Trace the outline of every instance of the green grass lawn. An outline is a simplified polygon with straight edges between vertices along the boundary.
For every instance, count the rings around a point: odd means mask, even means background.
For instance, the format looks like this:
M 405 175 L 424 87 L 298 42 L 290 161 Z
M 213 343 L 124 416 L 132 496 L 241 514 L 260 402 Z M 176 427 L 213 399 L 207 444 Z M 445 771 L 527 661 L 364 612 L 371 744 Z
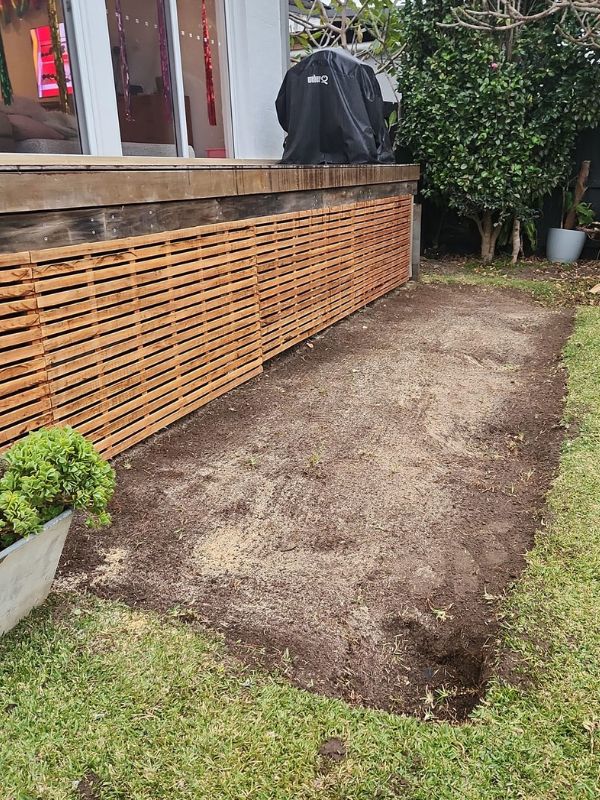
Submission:
M 575 330 L 564 352 L 569 375 L 566 418 L 578 435 L 563 447 L 559 476 L 550 494 L 548 521 L 529 556 L 526 570 L 505 606 L 505 646 L 514 651 L 524 676 L 513 686 L 495 679 L 471 723 L 456 727 L 355 708 L 293 688 L 281 679 L 247 670 L 229 657 L 220 641 L 173 621 L 80 595 L 58 596 L 0 641 L 0 797 L 4 800 L 41 800 L 85 797 L 105 800 L 164 799 L 342 800 L 391 798 L 476 800 L 524 798 L 590 800 L 600 797 L 600 308 L 579 309 Z M 336 763 L 318 755 L 320 743 L 334 735 L 344 740 L 348 755 Z
M 574 266 L 570 275 L 569 267 L 565 266 L 561 278 L 547 274 L 557 267 L 549 262 L 519 262 L 515 265 L 505 260 L 498 260 L 490 264 L 483 264 L 479 261 L 466 261 L 456 266 L 456 270 L 447 274 L 428 270 L 425 261 L 422 279 L 424 283 L 442 283 L 510 288 L 527 293 L 536 300 L 546 305 L 599 305 L 600 295 L 591 293 L 590 289 L 599 282 L 600 275 L 579 276 Z M 533 276 L 527 274 L 534 270 Z
M 423 283 L 440 283 L 452 285 L 467 285 L 509 288 L 524 292 L 546 305 L 556 305 L 569 302 L 572 297 L 573 289 L 568 285 L 533 279 L 520 278 L 516 276 L 506 277 L 502 275 L 495 275 L 491 271 L 484 274 L 480 274 L 467 271 L 461 274 L 451 275 L 423 274 Z

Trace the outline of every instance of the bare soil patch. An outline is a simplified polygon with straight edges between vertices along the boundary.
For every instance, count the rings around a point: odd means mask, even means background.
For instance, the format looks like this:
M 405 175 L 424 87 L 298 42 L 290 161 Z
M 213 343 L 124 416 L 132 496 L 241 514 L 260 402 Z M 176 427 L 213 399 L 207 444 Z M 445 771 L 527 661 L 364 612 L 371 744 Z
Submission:
M 564 290 L 561 305 L 600 305 L 600 294 L 589 291 L 600 283 L 600 260 L 579 261 L 573 264 L 556 264 L 540 258 L 534 257 L 519 261 L 516 265 L 499 261 L 491 265 L 486 265 L 471 258 L 457 257 L 448 257 L 443 259 L 423 259 L 421 266 L 422 274 L 432 274 L 453 276 L 469 274 L 492 277 L 504 277 L 547 282 Z
M 558 459 L 564 378 L 558 359 L 572 322 L 570 311 L 544 308 L 518 293 L 489 289 L 433 285 L 401 289 L 274 361 L 261 376 L 119 458 L 113 528 L 97 534 L 76 526 L 69 537 L 61 571 L 63 586 L 87 586 L 98 595 L 164 611 L 179 607 L 182 620 L 204 624 L 222 632 L 233 651 L 248 661 L 276 667 L 301 686 L 356 702 L 401 712 L 428 713 L 461 719 L 477 702 L 497 624 L 497 601 L 522 569 Z

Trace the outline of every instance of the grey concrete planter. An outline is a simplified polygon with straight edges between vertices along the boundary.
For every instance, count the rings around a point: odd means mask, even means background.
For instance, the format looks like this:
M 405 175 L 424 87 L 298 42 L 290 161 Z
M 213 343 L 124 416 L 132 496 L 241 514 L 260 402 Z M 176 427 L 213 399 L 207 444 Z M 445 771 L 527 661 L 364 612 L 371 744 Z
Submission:
M 547 246 L 547 259 L 553 262 L 568 263 L 572 263 L 578 260 L 585 244 L 586 238 L 585 232 L 577 230 L 569 230 L 558 228 L 551 228 L 548 233 Z
M 0 636 L 10 630 L 34 608 L 43 603 L 49 594 L 72 518 L 72 511 L 66 511 L 47 523 L 40 533 L 18 541 L 0 552 Z

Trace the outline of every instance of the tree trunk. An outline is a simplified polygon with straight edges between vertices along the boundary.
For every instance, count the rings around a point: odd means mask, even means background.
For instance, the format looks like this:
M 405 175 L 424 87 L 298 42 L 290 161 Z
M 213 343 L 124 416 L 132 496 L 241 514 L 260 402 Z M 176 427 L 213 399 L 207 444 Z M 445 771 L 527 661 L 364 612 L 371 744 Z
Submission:
M 521 242 L 521 222 L 516 216 L 513 221 L 512 236 L 512 264 L 516 264 L 518 260 L 522 247 Z
M 475 215 L 470 215 L 470 218 L 474 220 L 480 233 L 481 241 L 481 258 L 484 263 L 489 263 L 493 261 L 495 254 L 495 249 L 497 240 L 502 228 L 501 223 L 494 223 L 492 211 L 486 210 L 480 218 Z
M 343 2 L 341 10 L 341 22 L 340 26 L 341 40 L 341 46 L 345 49 L 347 49 L 348 43 L 347 37 L 348 31 L 348 5 L 347 1 Z
M 480 225 L 481 243 L 481 258 L 484 263 L 490 263 L 494 257 L 496 240 L 499 230 L 497 232 L 493 223 L 492 212 L 488 210 L 484 212 Z
M 571 230 L 575 229 L 576 217 L 576 208 L 582 201 L 587 189 L 587 181 L 589 174 L 591 161 L 585 159 L 581 164 L 574 192 L 572 207 L 567 212 L 564 222 L 564 229 Z

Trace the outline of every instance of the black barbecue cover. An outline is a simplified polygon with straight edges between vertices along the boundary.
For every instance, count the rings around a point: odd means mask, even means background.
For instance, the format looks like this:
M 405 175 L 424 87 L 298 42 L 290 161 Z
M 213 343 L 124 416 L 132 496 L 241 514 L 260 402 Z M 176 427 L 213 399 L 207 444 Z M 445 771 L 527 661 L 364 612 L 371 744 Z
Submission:
M 297 164 L 394 163 L 389 134 L 384 121 L 384 105 L 380 87 L 372 68 L 342 50 L 321 49 L 306 57 L 287 72 L 276 101 L 276 108 L 280 124 L 287 133 L 284 145 L 283 163 Z

